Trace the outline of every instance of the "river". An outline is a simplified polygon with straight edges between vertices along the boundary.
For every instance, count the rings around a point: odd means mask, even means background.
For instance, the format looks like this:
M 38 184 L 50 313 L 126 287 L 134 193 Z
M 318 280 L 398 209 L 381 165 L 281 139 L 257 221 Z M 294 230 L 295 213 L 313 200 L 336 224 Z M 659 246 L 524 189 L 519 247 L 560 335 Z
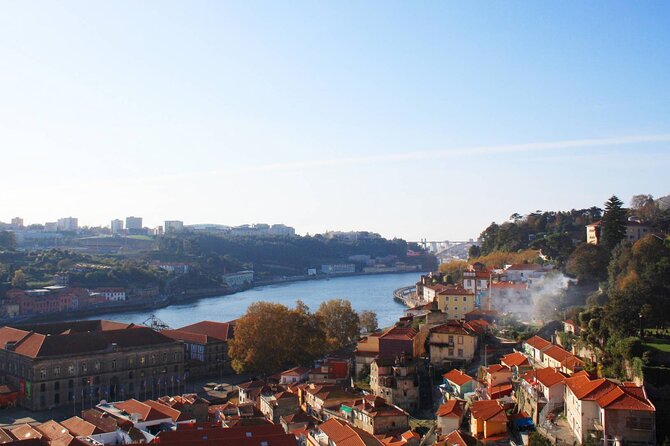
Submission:
M 414 284 L 422 273 L 414 272 L 410 273 L 354 276 L 262 286 L 234 294 L 216 297 L 203 298 L 195 301 L 154 310 L 146 310 L 135 312 L 103 314 L 87 317 L 87 319 L 105 319 L 131 323 L 142 323 L 153 313 L 173 329 L 204 320 L 227 321 L 238 318 L 244 314 L 249 304 L 260 301 L 278 302 L 293 308 L 296 300 L 301 300 L 307 304 L 312 311 L 316 311 L 319 305 L 324 301 L 335 298 L 348 299 L 356 311 L 371 310 L 377 314 L 379 326 L 384 327 L 393 325 L 407 308 L 393 299 L 393 290 Z

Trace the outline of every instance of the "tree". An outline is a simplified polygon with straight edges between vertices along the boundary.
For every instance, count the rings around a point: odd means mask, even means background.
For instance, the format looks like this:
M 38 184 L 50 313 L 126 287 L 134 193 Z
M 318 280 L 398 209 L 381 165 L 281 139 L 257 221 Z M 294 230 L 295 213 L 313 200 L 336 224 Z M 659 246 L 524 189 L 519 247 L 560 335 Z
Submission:
M 467 269 L 469 265 L 468 262 L 461 260 L 451 260 L 448 262 L 440 264 L 439 269 L 440 272 L 445 274 L 450 280 L 450 284 L 459 283 L 461 280 L 463 271 Z
M 15 233 L 8 231 L 0 231 L 0 249 L 4 249 L 13 250 L 16 248 L 16 242 Z
M 376 312 L 365 310 L 359 313 L 359 318 L 360 324 L 363 330 L 367 333 L 372 333 L 378 329 L 378 322 Z
M 582 243 L 575 249 L 568 259 L 566 265 L 566 272 L 571 275 L 577 278 L 580 282 L 584 281 L 589 282 L 599 282 L 607 279 L 607 269 L 609 261 L 608 253 L 602 246 L 586 243 Z
M 614 194 L 605 204 L 605 210 L 602 221 L 601 234 L 601 240 L 603 245 L 610 251 L 622 241 L 625 239 L 626 233 L 626 211 L 623 207 L 623 202 L 617 197 Z
M 281 304 L 264 302 L 256 302 L 249 306 L 246 313 L 236 322 L 234 339 L 230 340 L 229 351 L 233 367 L 238 373 L 247 372 L 258 372 L 266 375 L 296 364 L 307 364 L 324 352 L 325 336 L 319 323 L 306 306 L 299 302 L 297 308 L 292 310 Z
M 11 282 L 12 287 L 19 288 L 25 288 L 27 284 L 27 280 L 26 275 L 21 269 L 19 269 L 14 272 Z
M 481 248 L 477 245 L 471 245 L 468 251 L 468 257 L 469 259 L 473 259 L 479 257 L 481 254 Z
M 333 299 L 322 303 L 316 313 L 317 318 L 318 318 L 325 333 L 328 344 L 334 350 L 350 345 L 358 339 L 360 332 L 360 322 L 358 314 L 352 309 L 351 304 L 348 300 L 337 299 Z

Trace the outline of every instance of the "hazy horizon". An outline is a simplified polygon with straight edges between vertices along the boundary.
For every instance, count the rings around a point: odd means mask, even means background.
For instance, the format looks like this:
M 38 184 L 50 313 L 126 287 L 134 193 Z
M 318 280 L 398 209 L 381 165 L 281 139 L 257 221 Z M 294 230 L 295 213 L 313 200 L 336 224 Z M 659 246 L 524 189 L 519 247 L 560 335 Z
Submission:
M 82 225 L 107 226 L 114 217 L 142 216 L 146 227 L 162 225 L 164 220 L 235 225 L 250 223 L 285 223 L 304 235 L 334 230 L 369 230 L 390 238 L 445 240 L 475 238 L 491 221 L 504 222 L 511 214 L 600 206 L 614 193 L 627 204 L 634 194 L 670 195 L 666 176 L 670 166 L 670 2 L 589 1 L 493 3 L 489 2 L 224 2 L 112 2 L 0 2 L 0 156 L 0 222 L 19 216 L 30 225 L 73 215 Z

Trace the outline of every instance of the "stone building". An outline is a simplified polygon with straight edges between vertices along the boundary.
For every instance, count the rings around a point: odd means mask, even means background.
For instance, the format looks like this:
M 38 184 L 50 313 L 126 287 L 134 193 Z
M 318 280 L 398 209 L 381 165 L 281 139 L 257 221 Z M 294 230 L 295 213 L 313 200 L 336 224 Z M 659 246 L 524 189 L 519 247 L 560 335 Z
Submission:
M 389 404 L 393 404 L 407 411 L 413 411 L 419 408 L 419 389 L 416 363 L 414 359 L 402 355 L 395 358 L 391 357 L 379 358 L 375 359 L 371 365 L 370 380 L 370 386 L 373 394 L 382 398 Z
M 186 366 L 186 373 L 188 378 L 193 378 L 209 376 L 219 376 L 233 372 L 228 354 L 228 341 L 233 338 L 234 322 L 222 322 L 202 321 L 178 329 L 161 331 L 161 333 L 175 340 L 183 342 Z
M 18 326 L 0 328 L 0 379 L 19 390 L 19 404 L 31 410 L 44 410 L 67 405 L 75 407 L 105 400 L 116 400 L 137 397 L 143 399 L 152 398 L 169 393 L 180 393 L 184 372 L 183 344 L 146 327 L 101 320 L 93 320 Z

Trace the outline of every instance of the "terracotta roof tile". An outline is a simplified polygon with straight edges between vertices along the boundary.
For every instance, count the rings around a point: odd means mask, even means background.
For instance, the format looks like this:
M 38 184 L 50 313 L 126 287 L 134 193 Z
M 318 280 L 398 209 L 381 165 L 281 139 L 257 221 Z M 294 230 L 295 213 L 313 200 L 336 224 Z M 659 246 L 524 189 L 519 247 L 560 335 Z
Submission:
M 70 433 L 74 436 L 88 436 L 96 433 L 96 426 L 86 421 L 79 417 L 75 416 L 61 422 L 62 425 L 67 428 Z
M 474 402 L 471 408 L 471 414 L 473 418 L 480 420 L 498 422 L 507 422 L 507 416 L 503 406 L 498 400 L 480 400 Z
M 646 394 L 643 387 L 617 386 L 600 397 L 597 401 L 599 406 L 607 410 L 621 410 L 642 411 L 655 412 L 655 408 L 651 402 L 647 399 Z
M 533 337 L 525 341 L 526 344 L 534 348 L 539 350 L 543 350 L 545 348 L 552 346 L 551 342 L 548 341 L 538 336 L 533 336 Z
M 444 374 L 443 377 L 458 386 L 461 386 L 471 381 L 474 381 L 474 378 L 473 378 L 461 371 L 457 369 L 452 369 L 452 370 Z
M 179 328 L 178 330 L 205 335 L 216 339 L 220 341 L 227 341 L 233 338 L 234 334 L 234 323 L 229 322 L 223 323 L 221 322 L 205 321 L 200 322 Z
M 461 418 L 463 415 L 463 403 L 460 401 L 455 399 L 451 399 L 444 404 L 440 405 L 436 413 L 436 417 L 448 417 Z
M 504 356 L 501 359 L 501 363 L 509 367 L 517 366 L 518 367 L 523 366 L 530 365 L 527 357 L 519 352 L 515 352 Z
M 48 421 L 43 423 L 36 426 L 35 425 L 35 429 L 41 433 L 46 439 L 51 440 L 55 440 L 70 434 L 67 428 L 53 420 Z

